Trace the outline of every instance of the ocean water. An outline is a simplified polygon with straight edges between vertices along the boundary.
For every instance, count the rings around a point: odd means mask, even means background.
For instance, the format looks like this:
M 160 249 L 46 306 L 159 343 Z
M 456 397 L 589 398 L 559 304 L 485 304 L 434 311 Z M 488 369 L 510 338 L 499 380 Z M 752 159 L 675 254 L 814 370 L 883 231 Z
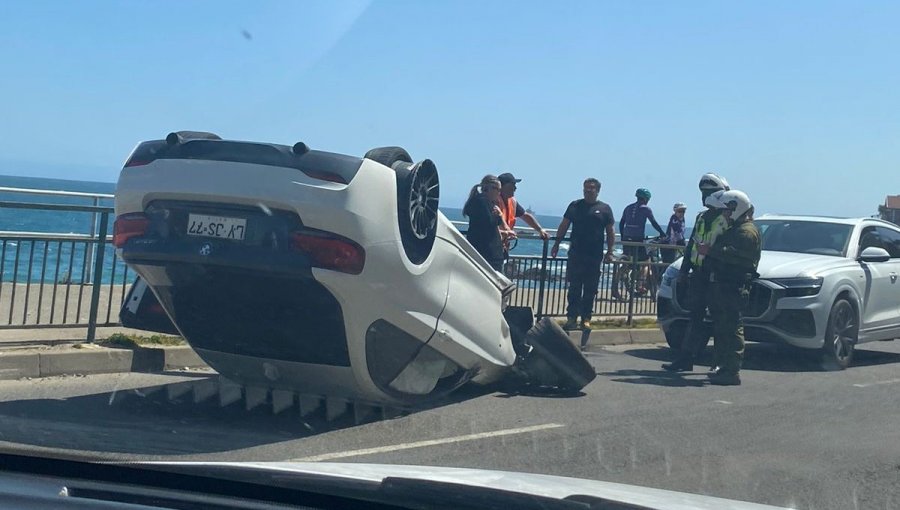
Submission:
M 90 280 L 92 266 L 90 250 L 86 250 L 84 243 L 60 241 L 49 242 L 22 240 L 8 240 L 0 244 L 0 282 L 74 281 Z M 69 234 L 89 234 L 93 225 L 96 232 L 99 228 L 99 218 L 88 212 L 68 212 L 19 209 L 0 207 L 0 231 L 8 233 L 3 237 L 10 237 L 9 232 L 27 232 Z M 0 187 L 82 192 L 101 194 L 114 194 L 116 184 L 110 183 L 0 175 Z M 95 205 L 94 199 L 85 197 L 67 197 L 0 192 L 0 201 L 80 205 Z M 107 284 L 114 279 L 118 282 L 127 277 L 125 268 L 121 261 L 114 261 L 114 250 L 107 246 L 104 257 L 102 281 Z M 541 256 L 544 244 L 538 239 L 520 239 L 512 250 L 514 256 Z M 441 207 L 442 212 L 452 221 L 461 222 L 460 228 L 464 230 L 466 222 L 459 208 Z M 560 217 L 537 215 L 538 220 L 545 229 L 554 232 L 558 226 Z M 113 207 L 113 199 L 98 199 L 96 205 Z M 108 231 L 111 235 L 113 218 L 109 217 Z M 520 220 L 520 226 L 527 226 Z

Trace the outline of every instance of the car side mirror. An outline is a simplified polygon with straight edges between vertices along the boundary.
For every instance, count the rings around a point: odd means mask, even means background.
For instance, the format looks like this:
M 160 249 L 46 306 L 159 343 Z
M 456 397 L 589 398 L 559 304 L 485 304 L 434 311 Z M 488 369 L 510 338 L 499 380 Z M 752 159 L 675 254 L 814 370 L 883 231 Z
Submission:
M 858 258 L 859 261 L 866 262 L 884 262 L 890 260 L 890 254 L 885 249 L 877 247 L 867 247 L 862 252 Z

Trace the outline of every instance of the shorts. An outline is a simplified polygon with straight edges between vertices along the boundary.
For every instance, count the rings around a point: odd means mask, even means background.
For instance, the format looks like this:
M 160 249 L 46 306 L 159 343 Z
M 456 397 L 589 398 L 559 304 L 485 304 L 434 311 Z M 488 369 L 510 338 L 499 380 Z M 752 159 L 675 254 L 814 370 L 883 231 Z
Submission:
M 623 255 L 630 257 L 633 260 L 640 262 L 644 261 L 649 260 L 649 255 L 645 246 L 623 246 Z

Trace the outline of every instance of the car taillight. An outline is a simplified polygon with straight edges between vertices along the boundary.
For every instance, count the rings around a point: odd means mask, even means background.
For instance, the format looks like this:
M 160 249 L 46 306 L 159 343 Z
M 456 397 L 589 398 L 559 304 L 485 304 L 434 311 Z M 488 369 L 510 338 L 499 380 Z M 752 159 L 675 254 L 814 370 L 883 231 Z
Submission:
M 312 266 L 352 274 L 358 274 L 362 272 L 365 261 L 365 253 L 362 247 L 352 241 L 337 235 L 313 230 L 305 230 L 291 233 L 291 245 L 292 249 L 303 252 L 308 255 Z
M 144 235 L 150 224 L 149 218 L 143 213 L 130 213 L 121 215 L 115 220 L 114 227 L 113 243 L 117 249 L 123 247 L 130 238 Z

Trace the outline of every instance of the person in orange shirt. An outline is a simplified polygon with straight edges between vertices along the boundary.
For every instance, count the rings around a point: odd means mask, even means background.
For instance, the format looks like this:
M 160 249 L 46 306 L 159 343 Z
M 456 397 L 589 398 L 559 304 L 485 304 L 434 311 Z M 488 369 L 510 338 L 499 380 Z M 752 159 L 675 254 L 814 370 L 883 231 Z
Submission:
M 499 175 L 498 178 L 501 184 L 500 197 L 498 201 L 502 216 L 507 226 L 512 230 L 517 218 L 521 218 L 538 233 L 539 237 L 545 241 L 549 239 L 549 235 L 540 225 L 534 215 L 524 209 L 514 198 L 518 183 L 522 180 L 517 178 L 512 174 L 507 172 Z M 504 241 L 504 260 L 508 259 L 509 255 L 509 237 Z

